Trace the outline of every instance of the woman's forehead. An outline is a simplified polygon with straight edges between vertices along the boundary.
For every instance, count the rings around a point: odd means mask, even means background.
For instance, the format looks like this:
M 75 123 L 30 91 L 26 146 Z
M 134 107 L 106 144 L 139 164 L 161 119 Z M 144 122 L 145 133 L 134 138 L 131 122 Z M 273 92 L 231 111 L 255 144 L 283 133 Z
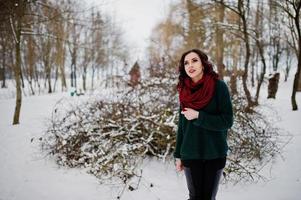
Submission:
M 184 60 L 190 60 L 195 58 L 199 58 L 198 54 L 194 52 L 191 52 L 186 55 Z

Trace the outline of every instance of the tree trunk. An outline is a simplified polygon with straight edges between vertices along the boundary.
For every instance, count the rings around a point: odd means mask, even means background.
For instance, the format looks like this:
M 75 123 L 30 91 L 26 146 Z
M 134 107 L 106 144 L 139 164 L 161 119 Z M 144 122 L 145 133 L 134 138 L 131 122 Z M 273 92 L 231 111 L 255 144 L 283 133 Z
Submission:
M 195 1 L 191 0 L 186 0 L 186 5 L 188 21 L 187 34 L 185 39 L 186 43 L 185 47 L 188 49 L 194 48 L 198 48 L 202 49 L 204 47 L 204 43 L 206 36 L 206 31 L 204 21 L 205 12 L 202 7 L 196 4 Z
M 59 65 L 59 70 L 61 79 L 61 83 L 62 91 L 65 91 L 67 88 L 66 80 L 65 71 L 65 60 L 64 62 L 65 58 L 65 53 L 62 54 L 64 54 L 62 59 Z
M 296 94 L 300 80 L 301 63 L 301 39 L 299 36 L 299 43 L 298 62 L 297 71 L 294 78 L 293 89 L 291 99 L 292 106 L 292 110 L 298 110 L 298 106 L 296 100 Z
M 274 98 L 275 100 L 276 96 L 276 95 L 278 88 L 279 81 L 280 77 L 280 73 L 278 72 L 273 74 L 272 74 L 270 78 L 269 77 L 268 92 L 268 97 L 266 98 Z
M 64 64 L 62 64 L 61 66 L 60 64 L 59 70 L 60 68 L 61 82 L 62 91 L 65 91 L 67 87 L 66 80 L 65 72 L 64 68 Z
M 247 85 L 248 71 L 248 67 L 250 55 L 250 51 L 249 42 L 248 36 L 246 28 L 244 28 L 245 41 L 246 53 L 245 61 L 244 66 L 244 72 L 242 76 L 243 86 L 244 91 L 246 95 L 248 103 L 248 106 L 246 107 L 250 108 L 253 107 L 253 103 L 251 95 Z M 246 23 L 245 21 L 244 23 Z
M 301 91 L 301 80 L 300 82 L 301 78 L 301 73 L 299 73 L 299 79 L 297 91 Z
M 247 23 L 245 15 L 245 11 L 242 11 L 243 7 L 243 3 L 242 0 L 239 1 L 239 7 L 238 5 L 239 12 L 241 15 L 241 17 L 243 25 L 243 30 L 245 46 L 246 53 L 244 65 L 244 72 L 242 76 L 243 87 L 248 103 L 246 110 L 248 110 L 253 107 L 253 103 L 252 98 L 250 92 L 248 88 L 247 82 L 248 74 L 248 68 L 250 56 L 250 49 L 247 25 Z
M 57 81 L 59 76 L 59 71 L 58 73 L 59 69 L 59 67 L 57 64 L 55 71 L 55 79 L 53 88 L 53 92 L 55 92 L 56 88 Z
M 251 61 L 250 66 L 251 64 L 251 86 L 254 87 L 255 85 L 255 65 L 259 64 L 256 62 L 257 60 L 258 55 L 256 53 L 256 48 L 253 48 L 252 56 L 253 54 Z
M 275 72 L 278 71 L 278 67 L 281 54 L 280 39 L 279 37 L 275 37 L 274 35 L 273 42 L 273 46 L 275 49 L 274 48 L 275 52 L 273 56 L 272 55 L 273 61 L 272 59 L 273 69 Z
M 62 91 L 66 91 L 67 86 L 66 82 L 65 69 L 65 60 L 66 50 L 65 43 L 62 41 L 65 40 L 67 32 L 65 31 L 64 24 L 59 22 L 55 24 L 55 25 L 57 37 L 59 38 L 61 38 L 56 40 L 56 64 L 58 67 L 58 71 L 61 81 L 61 89 Z
M 22 101 L 21 82 L 21 37 L 21 23 L 22 17 L 21 19 L 22 13 L 22 4 L 20 0 L 19 4 L 20 3 L 17 9 L 17 26 L 15 31 L 16 35 L 15 47 L 16 55 L 16 62 L 13 68 L 14 68 L 15 79 L 16 83 L 16 102 L 14 115 L 13 120 L 13 125 L 18 124 L 19 124 L 19 120 L 21 107 Z
M 216 23 L 216 59 L 218 72 L 220 79 L 222 79 L 224 78 L 224 74 L 225 66 L 223 62 L 224 55 L 224 47 L 223 32 L 224 32 L 222 28 L 220 28 L 218 24 L 219 23 L 223 23 L 225 12 L 224 14 L 225 8 L 223 4 L 217 4 L 217 21 L 218 23 Z
M 51 78 L 51 68 L 50 63 L 48 63 L 47 70 L 47 77 L 48 89 L 48 93 L 52 93 Z
M 288 64 L 288 60 L 287 63 L 285 70 L 285 73 L 284 82 L 287 82 L 289 74 L 290 69 L 290 65 L 291 63 Z M 301 87 L 299 83 L 300 88 L 299 86 L 300 89 L 297 91 L 301 91 Z
M 37 68 L 37 66 L 35 66 L 34 69 L 34 80 L 36 84 L 38 87 L 38 92 L 40 95 L 41 90 L 41 86 L 39 80 L 39 74 Z
M 233 95 L 238 94 L 237 87 L 237 75 L 238 71 L 237 69 L 239 57 L 240 48 L 240 44 L 239 40 L 235 40 L 233 46 L 233 67 L 231 72 L 230 81 L 231 94 Z
M 1 70 L 1 75 L 0 75 L 2 78 L 2 83 L 1 88 L 6 88 L 6 77 L 5 72 L 6 74 L 5 70 L 5 66 L 3 66 L 3 68 Z M 4 60 L 3 63 L 5 63 Z
M 296 92 L 297 92 L 300 80 L 301 62 L 301 42 L 300 17 L 301 2 L 299 0 L 298 4 L 296 1 L 295 9 L 296 15 L 294 19 L 295 25 L 296 25 L 298 41 L 298 62 L 297 71 L 295 75 L 293 86 L 292 97 L 291 95 L 292 110 L 298 110 L 298 106 L 296 100 Z
M 95 71 L 95 67 L 93 63 L 92 67 L 92 71 L 91 84 L 91 90 L 95 89 L 94 88 L 94 83 Z
M 28 64 L 28 68 L 27 73 L 28 71 L 27 79 L 30 86 L 32 96 L 33 95 L 35 94 L 32 84 L 32 83 L 34 79 L 34 70 L 36 63 L 36 56 L 35 51 L 34 44 L 32 36 L 29 36 L 27 45 L 28 49 L 28 58 L 27 56 Z
M 76 42 L 75 38 L 74 41 L 73 46 L 71 51 L 70 49 L 71 57 L 71 87 L 75 87 L 76 88 L 77 86 L 76 81 L 77 83 L 76 78 L 76 66 L 77 52 L 77 48 L 75 44 Z
M 70 78 L 71 80 L 71 87 L 74 87 L 73 78 L 74 80 L 73 73 L 74 73 L 73 70 L 73 65 L 71 64 Z
M 266 72 L 266 64 L 264 56 L 264 52 L 263 47 L 259 46 L 258 49 L 259 47 L 259 52 L 261 59 L 261 61 L 263 65 L 263 70 L 262 68 L 261 72 L 257 85 L 256 94 L 255 101 L 255 105 L 258 105 L 258 101 L 260 92 L 261 86 L 264 80 L 264 76 Z
M 57 43 L 57 47 L 56 64 L 58 65 L 59 75 L 60 73 L 61 83 L 62 91 L 65 91 L 67 87 L 66 81 L 65 70 L 65 58 L 66 52 L 64 43 L 60 40 L 58 38 Z
M 66 90 L 67 86 L 66 82 L 65 69 L 64 64 L 65 66 L 65 46 L 61 39 L 57 39 L 56 43 L 56 47 L 55 62 L 57 66 L 58 74 L 56 75 L 60 76 L 61 82 L 61 90 L 64 91 Z M 64 37 L 60 35 L 58 35 L 61 37 Z M 60 28 L 62 28 L 61 26 Z
M 22 71 L 22 67 L 20 70 L 21 86 L 24 90 L 25 87 L 23 75 Z M 21 64 L 21 59 L 20 61 L 20 66 Z M 21 51 L 20 49 L 20 53 L 21 55 Z M 20 48 L 21 48 L 21 47 L 20 46 Z
M 292 60 L 289 48 L 291 47 L 287 46 L 286 50 L 285 48 L 286 54 L 286 61 L 285 76 L 284 81 L 286 82 L 288 78 L 291 67 Z M 300 80 L 299 84 L 299 86 L 301 82 Z M 301 91 L 301 86 L 300 89 Z
M 32 80 L 30 79 L 28 80 L 31 92 L 32 95 L 35 95 L 35 92 L 32 85 Z
M 3 45 L 2 48 L 2 58 L 3 56 L 2 60 L 3 58 L 2 63 L 2 65 L 0 77 L 2 77 L 2 83 L 1 88 L 5 88 L 6 86 L 6 81 L 5 83 L 6 79 L 6 73 L 5 75 L 6 71 L 5 72 L 6 68 L 6 54 L 5 56 L 6 50 L 6 45 Z
M 257 87 L 256 91 L 255 100 L 254 104 L 256 105 L 260 104 L 258 102 L 261 86 L 264 80 L 264 76 L 266 72 L 266 66 L 264 46 L 262 39 L 263 25 L 263 20 L 262 16 L 263 10 L 263 4 L 259 5 L 259 1 L 257 6 L 256 21 L 256 25 L 255 23 L 256 30 L 255 35 L 256 33 L 256 45 L 259 53 L 260 59 L 261 57 L 262 67 L 261 72 L 259 78 L 257 82 Z M 255 52 L 255 47 L 254 50 Z
M 71 69 L 71 87 L 75 87 L 76 89 L 76 66 L 75 62 L 76 58 L 72 58 Z
M 86 91 L 86 80 L 87 70 L 87 66 L 83 66 L 83 72 L 82 76 L 83 82 L 83 90 Z
M 47 38 L 45 51 L 44 60 L 45 70 L 46 74 L 46 78 L 48 86 L 48 93 L 52 93 L 51 76 L 51 63 L 50 59 L 51 49 L 51 43 L 49 38 Z

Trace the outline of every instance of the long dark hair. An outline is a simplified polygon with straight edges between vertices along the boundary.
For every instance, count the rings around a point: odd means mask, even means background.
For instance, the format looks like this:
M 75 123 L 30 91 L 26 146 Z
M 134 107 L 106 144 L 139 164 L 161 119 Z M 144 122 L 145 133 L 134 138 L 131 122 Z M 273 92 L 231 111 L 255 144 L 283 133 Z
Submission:
M 178 91 L 180 91 L 184 85 L 184 79 L 190 77 L 186 74 L 184 62 L 186 55 L 193 52 L 197 54 L 201 60 L 201 62 L 204 68 L 204 69 L 203 73 L 211 76 L 215 79 L 217 80 L 219 76 L 218 75 L 213 69 L 213 67 L 212 63 L 208 60 L 208 56 L 202 51 L 198 49 L 191 49 L 191 50 L 184 52 L 181 57 L 179 64 L 179 81 L 177 87 Z

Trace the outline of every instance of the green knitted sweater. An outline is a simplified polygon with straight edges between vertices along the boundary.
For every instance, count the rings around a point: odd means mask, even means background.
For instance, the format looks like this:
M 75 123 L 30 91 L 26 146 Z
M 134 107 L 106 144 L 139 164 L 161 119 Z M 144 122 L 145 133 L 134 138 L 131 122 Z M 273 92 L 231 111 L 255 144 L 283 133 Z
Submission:
M 206 160 L 224 157 L 227 156 L 228 147 L 227 142 L 227 135 L 228 129 L 232 127 L 233 121 L 233 113 L 231 100 L 227 86 L 224 81 L 218 80 L 216 84 L 215 94 L 209 103 L 203 108 L 199 110 L 199 118 L 192 120 L 187 120 L 184 115 L 179 112 L 179 119 L 177 136 L 176 143 L 176 148 L 174 153 L 174 157 L 182 160 L 197 159 L 206 159 Z

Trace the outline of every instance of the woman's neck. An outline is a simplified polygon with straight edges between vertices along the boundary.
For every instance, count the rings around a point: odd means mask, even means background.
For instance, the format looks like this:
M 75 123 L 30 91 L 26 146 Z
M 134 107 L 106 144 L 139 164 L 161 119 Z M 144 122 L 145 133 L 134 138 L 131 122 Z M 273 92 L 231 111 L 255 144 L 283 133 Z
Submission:
M 200 80 L 202 79 L 203 75 L 202 73 L 201 75 L 193 78 L 192 79 L 193 82 L 196 83 Z

